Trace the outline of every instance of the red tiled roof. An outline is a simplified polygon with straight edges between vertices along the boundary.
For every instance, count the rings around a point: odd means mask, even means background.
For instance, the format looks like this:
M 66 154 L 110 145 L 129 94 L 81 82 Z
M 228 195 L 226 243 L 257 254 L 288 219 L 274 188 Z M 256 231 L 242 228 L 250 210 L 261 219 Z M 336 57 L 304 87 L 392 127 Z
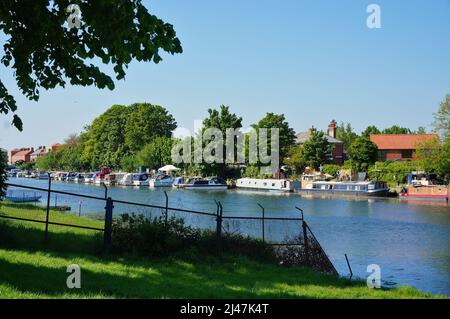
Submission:
M 25 156 L 30 154 L 34 151 L 28 150 L 21 150 L 11 156 Z
M 378 149 L 383 150 L 415 150 L 420 143 L 426 140 L 434 138 L 438 138 L 438 134 L 378 134 L 374 135 L 370 135 L 370 140 L 377 145 Z

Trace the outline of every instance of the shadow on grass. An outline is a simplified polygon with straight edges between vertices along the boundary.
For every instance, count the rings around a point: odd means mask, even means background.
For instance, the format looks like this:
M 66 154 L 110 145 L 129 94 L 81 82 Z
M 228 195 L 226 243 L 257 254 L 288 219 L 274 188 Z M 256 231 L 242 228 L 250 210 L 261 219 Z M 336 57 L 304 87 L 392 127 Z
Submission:
M 36 223 L 17 221 L 10 221 L 0 220 L 0 247 L 19 250 L 36 251 L 48 250 L 48 251 L 77 253 L 86 254 L 100 254 L 102 251 L 103 237 L 103 233 L 98 231 L 84 230 L 80 230 L 74 231 L 68 227 L 53 225 L 49 225 L 50 229 L 55 229 L 58 231 L 49 231 L 47 242 L 44 238 L 45 231 L 45 225 Z
M 51 232 L 47 243 L 43 242 L 44 234 L 43 229 L 31 228 L 21 224 L 0 222 L 0 247 L 7 250 L 2 254 L 7 257 L 0 258 L 0 283 L 13 287 L 23 293 L 29 293 L 46 297 L 111 297 L 134 298 L 267 298 L 300 298 L 310 296 L 313 289 L 330 288 L 343 289 L 362 286 L 361 282 L 351 282 L 334 277 L 323 275 L 307 269 L 297 268 L 287 268 L 272 264 L 253 261 L 247 258 L 231 256 L 202 256 L 196 261 L 187 261 L 181 257 L 173 258 L 147 259 L 136 257 L 126 257 L 111 256 L 107 258 L 100 258 L 102 240 L 98 233 L 89 235 L 66 232 Z M 67 266 L 75 262 L 81 267 L 82 289 L 70 289 L 66 288 Z M 302 294 L 302 286 L 308 287 L 308 293 Z

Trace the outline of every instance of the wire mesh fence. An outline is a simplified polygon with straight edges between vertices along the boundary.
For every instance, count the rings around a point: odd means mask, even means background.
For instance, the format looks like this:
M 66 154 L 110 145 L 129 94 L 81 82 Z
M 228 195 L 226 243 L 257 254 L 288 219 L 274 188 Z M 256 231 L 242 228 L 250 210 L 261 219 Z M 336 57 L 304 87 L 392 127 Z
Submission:
M 82 228 L 103 231 L 104 235 L 104 254 L 109 253 L 113 213 L 116 217 L 125 214 L 141 215 L 149 219 L 160 218 L 167 220 L 172 218 L 181 219 L 186 226 L 199 229 L 212 231 L 216 233 L 216 240 L 219 245 L 223 236 L 239 236 L 257 239 L 274 246 L 277 254 L 284 264 L 308 266 L 324 272 L 336 274 L 337 272 L 303 217 L 303 211 L 296 206 L 300 217 L 279 217 L 267 216 L 265 208 L 259 204 L 260 216 L 242 216 L 230 211 L 225 211 L 221 202 L 215 202 L 215 210 L 205 211 L 186 209 L 182 202 L 171 203 L 168 194 L 164 191 L 164 198 L 156 205 L 108 198 L 108 188 L 105 187 L 104 197 L 85 194 L 79 194 L 58 190 L 51 189 L 51 180 L 49 180 L 48 189 L 14 184 L 8 184 L 8 193 L 6 198 L 19 203 L 29 202 L 34 203 L 40 201 L 46 203 L 45 218 L 31 219 L 0 214 L 0 218 L 9 218 L 44 223 L 46 224 L 45 237 L 48 232 L 48 225 L 57 224 L 61 226 Z M 63 210 L 68 207 L 68 212 L 79 216 L 100 215 L 104 221 L 104 228 L 66 223 L 60 223 L 52 220 L 51 209 Z M 84 209 L 85 204 L 90 209 Z M 96 205 L 92 205 L 92 201 L 96 202 Z

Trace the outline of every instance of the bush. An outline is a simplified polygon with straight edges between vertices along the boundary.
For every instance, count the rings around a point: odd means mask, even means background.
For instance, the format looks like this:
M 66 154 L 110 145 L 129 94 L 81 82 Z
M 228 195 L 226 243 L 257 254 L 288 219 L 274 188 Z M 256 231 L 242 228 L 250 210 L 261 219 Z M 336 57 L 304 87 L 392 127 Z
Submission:
M 369 168 L 369 178 L 372 180 L 386 181 L 391 186 L 395 186 L 406 183 L 407 179 L 407 175 L 413 171 L 419 169 L 418 164 L 410 161 L 406 161 L 402 162 L 376 162 L 375 165 Z
M 323 173 L 328 174 L 332 176 L 336 176 L 338 171 L 342 168 L 338 165 L 334 164 L 324 164 L 322 169 Z
M 215 232 L 206 230 L 195 229 L 185 225 L 183 220 L 178 218 L 170 218 L 166 223 L 162 217 L 153 218 L 149 218 L 142 215 L 128 214 L 124 214 L 113 221 L 112 230 L 112 249 L 114 253 L 137 255 L 149 257 L 163 257 L 189 254 L 193 257 L 196 258 L 210 254 L 215 254 L 219 252 Z M 255 259 L 264 260 L 275 260 L 275 255 L 271 246 L 262 242 L 262 241 L 237 234 L 230 234 L 223 232 L 222 239 L 220 243 L 220 252 L 247 256 Z

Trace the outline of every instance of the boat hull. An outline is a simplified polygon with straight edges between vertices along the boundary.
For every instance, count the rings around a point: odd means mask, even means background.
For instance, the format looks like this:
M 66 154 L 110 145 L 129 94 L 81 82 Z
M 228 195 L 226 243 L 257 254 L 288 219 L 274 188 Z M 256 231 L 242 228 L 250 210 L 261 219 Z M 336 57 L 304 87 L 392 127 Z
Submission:
M 187 190 L 208 190 L 206 191 L 215 190 L 227 190 L 227 185 L 211 185 L 199 186 L 185 185 L 183 188 Z
M 384 189 L 372 191 L 344 191 L 332 190 L 310 189 L 300 189 L 295 191 L 298 193 L 308 195 L 322 195 L 345 196 L 354 196 L 359 197 L 357 196 L 366 197 L 385 197 L 387 196 L 389 191 L 388 189 Z
M 409 199 L 416 200 L 436 200 L 449 201 L 450 197 L 449 197 L 445 195 L 439 195 L 423 194 L 419 195 L 411 194 L 400 194 L 400 198 L 402 199 L 406 199 L 411 200 Z
M 5 199 L 12 202 L 18 203 L 37 202 L 43 197 L 41 196 L 27 196 L 23 197 L 17 196 L 18 197 L 12 196 L 6 196 Z

